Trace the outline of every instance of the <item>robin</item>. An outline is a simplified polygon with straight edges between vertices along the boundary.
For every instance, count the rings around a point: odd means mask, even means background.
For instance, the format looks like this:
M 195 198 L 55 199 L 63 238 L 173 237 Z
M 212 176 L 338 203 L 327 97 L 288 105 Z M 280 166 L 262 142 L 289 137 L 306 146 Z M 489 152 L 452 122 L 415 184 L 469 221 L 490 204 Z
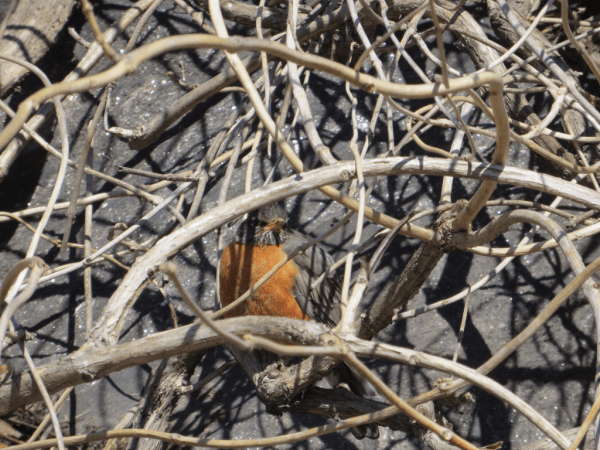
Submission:
M 320 245 L 316 245 L 299 254 L 285 264 L 247 300 L 224 315 L 227 318 L 249 315 L 261 315 L 292 318 L 304 320 L 313 320 L 334 328 L 341 318 L 340 300 L 341 294 L 341 280 L 334 274 L 328 275 L 316 289 L 310 289 L 311 283 L 328 269 L 335 261 Z M 232 243 L 227 246 L 222 255 L 220 269 L 220 295 L 223 306 L 229 305 L 248 290 L 252 286 L 267 272 L 296 248 L 308 242 L 309 238 L 303 234 L 288 227 L 286 210 L 278 204 L 272 204 L 252 213 L 240 226 Z M 345 365 L 341 363 L 338 374 L 354 393 L 363 396 L 377 395 L 373 387 Z M 376 440 L 379 436 L 378 427 L 373 423 L 352 428 L 353 435 L 359 439 L 366 437 Z

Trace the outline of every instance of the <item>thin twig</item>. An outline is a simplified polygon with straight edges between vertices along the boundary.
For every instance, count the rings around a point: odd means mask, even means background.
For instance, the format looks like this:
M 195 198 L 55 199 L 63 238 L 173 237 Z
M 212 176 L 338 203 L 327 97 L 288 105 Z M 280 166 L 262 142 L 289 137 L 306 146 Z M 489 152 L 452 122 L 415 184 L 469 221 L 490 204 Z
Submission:
M 81 0 L 82 4 L 82 11 L 90 24 L 96 40 L 101 46 L 107 56 L 111 59 L 113 63 L 117 63 L 121 60 L 121 56 L 116 52 L 112 48 L 105 38 L 101 31 L 93 11 L 93 8 L 89 2 L 89 0 Z
M 471 292 L 471 285 L 469 285 L 468 292 L 465 301 L 462 319 L 458 335 L 456 349 L 452 361 L 456 363 L 461 345 L 467 318 L 470 300 Z
M 66 251 L 72 225 L 75 218 L 77 203 L 77 198 L 79 197 L 80 187 L 83 177 L 86 164 L 88 158 L 88 154 L 93 142 L 98 124 L 102 116 L 107 98 L 107 90 L 103 90 L 99 104 L 92 119 L 88 125 L 86 138 L 82 152 L 78 168 L 72 190 L 70 200 L 70 205 L 66 213 L 67 221 L 63 235 L 62 246 L 61 244 L 60 252 Z
M 570 28 L 568 15 L 569 9 L 569 0 L 560 0 L 561 4 L 561 17 L 563 29 L 572 46 L 579 52 L 595 77 L 598 83 L 600 83 L 600 71 L 595 63 L 589 54 L 586 49 L 581 43 L 576 40 Z
M 238 348 L 250 351 L 251 347 L 247 342 L 232 334 L 224 331 L 212 320 L 211 316 L 207 314 L 201 309 L 197 305 L 191 298 L 181 283 L 178 276 L 178 269 L 175 263 L 171 262 L 161 264 L 158 268 L 158 270 L 167 274 L 178 291 L 181 297 L 188 306 L 195 313 L 198 318 L 217 334 L 227 339 L 227 341 L 237 346 Z
M 37 439 L 42 433 L 51 419 L 51 414 L 46 414 L 42 421 L 38 426 L 34 432 L 30 437 L 27 442 L 30 443 L 36 441 Z M 73 387 L 70 387 L 65 390 L 57 401 L 54 405 L 54 408 L 57 415 L 58 413 L 73 390 Z
M 38 257 L 30 257 L 21 260 L 11 268 L 0 286 L 0 309 L 2 313 L 0 320 L 0 346 L 4 343 L 4 339 L 11 320 L 12 316 L 17 309 L 31 297 L 37 288 L 42 275 L 48 268 L 42 259 Z M 16 288 L 23 280 L 28 270 L 30 270 L 30 275 L 27 284 L 20 294 L 10 301 L 10 291 L 17 292 Z M 0 347 L 0 356 L 2 351 Z
M 181 181 L 186 182 L 192 182 L 197 181 L 197 177 L 187 175 L 179 174 L 160 174 L 152 172 L 120 166 L 119 165 L 118 171 L 123 173 L 146 177 L 162 180 L 170 181 L 175 182 Z
M 19 341 L 18 344 L 26 361 L 37 387 L 40 392 L 47 407 L 52 422 L 57 443 L 59 450 L 65 450 L 65 444 L 60 425 L 55 408 L 35 365 L 24 342 Z

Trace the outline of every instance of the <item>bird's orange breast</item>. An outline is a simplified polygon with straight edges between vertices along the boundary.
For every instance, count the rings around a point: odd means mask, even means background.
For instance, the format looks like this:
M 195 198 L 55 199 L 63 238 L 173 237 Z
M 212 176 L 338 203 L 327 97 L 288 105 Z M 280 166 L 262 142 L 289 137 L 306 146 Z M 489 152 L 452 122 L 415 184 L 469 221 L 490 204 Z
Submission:
M 257 245 L 249 245 L 233 242 L 225 250 L 222 256 L 220 271 L 220 295 L 223 306 L 227 306 L 243 294 L 280 261 L 286 257 L 281 247 L 272 245 L 265 246 Z M 247 315 L 286 317 L 306 320 L 310 320 L 301 310 L 292 294 L 296 275 L 298 270 L 292 261 L 289 261 L 281 268 L 251 296 L 239 306 L 223 315 L 228 318 Z

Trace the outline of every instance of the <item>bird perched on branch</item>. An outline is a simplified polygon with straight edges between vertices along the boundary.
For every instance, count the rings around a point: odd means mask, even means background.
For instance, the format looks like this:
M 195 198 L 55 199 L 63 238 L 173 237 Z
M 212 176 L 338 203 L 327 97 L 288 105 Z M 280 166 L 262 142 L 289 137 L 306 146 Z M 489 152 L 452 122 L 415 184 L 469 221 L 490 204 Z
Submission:
M 340 300 L 341 294 L 341 280 L 334 274 L 327 275 L 318 287 L 311 289 L 311 283 L 328 269 L 334 262 L 332 257 L 318 244 L 295 256 L 283 266 L 251 296 L 237 307 L 223 315 L 228 318 L 249 315 L 284 317 L 305 320 L 313 320 L 334 328 L 341 318 Z M 249 289 L 277 264 L 288 256 L 293 250 L 309 241 L 307 236 L 290 228 L 287 223 L 287 213 L 279 204 L 272 204 L 252 213 L 240 226 L 232 243 L 227 246 L 222 255 L 220 269 L 220 296 L 223 306 L 228 306 Z M 377 395 L 373 387 L 346 366 L 342 366 L 340 371 L 340 381 L 346 383 L 355 394 L 363 396 Z M 354 436 L 360 439 L 367 437 L 374 439 L 379 437 L 378 427 L 374 423 L 351 428 Z

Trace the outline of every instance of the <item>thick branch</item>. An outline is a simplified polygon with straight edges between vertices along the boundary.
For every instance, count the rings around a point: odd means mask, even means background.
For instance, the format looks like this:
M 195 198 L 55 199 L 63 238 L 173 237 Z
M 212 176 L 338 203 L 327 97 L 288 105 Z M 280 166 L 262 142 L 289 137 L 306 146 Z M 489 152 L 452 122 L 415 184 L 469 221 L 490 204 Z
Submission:
M 146 429 L 160 431 L 169 431 L 171 415 L 176 406 L 182 394 L 181 387 L 186 386 L 197 365 L 205 355 L 205 351 L 192 352 L 163 360 L 152 372 L 145 385 L 132 428 Z M 154 439 L 138 439 L 130 438 L 128 444 L 121 442 L 119 448 L 123 449 L 156 450 L 162 448 L 162 442 Z
M 244 3 L 231 0 L 220 0 L 221 10 L 224 18 L 253 28 L 256 26 L 256 19 L 259 14 L 259 7 L 245 2 Z M 261 9 L 262 28 L 271 29 L 278 31 L 285 31 L 287 20 L 287 11 L 264 6 Z M 196 0 L 196 3 L 203 9 L 208 10 L 208 0 Z M 298 18 L 300 23 L 306 16 L 306 14 L 299 13 Z
M 400 275 L 379 299 L 375 303 L 361 325 L 360 337 L 370 340 L 386 327 L 391 324 L 395 309 L 400 309 L 414 297 L 444 254 L 444 250 L 434 243 L 422 243 L 413 255 Z
M 97 380 L 115 371 L 186 353 L 204 350 L 225 343 L 223 338 L 217 335 L 206 326 L 190 325 L 150 336 L 133 342 L 100 348 L 88 344 L 76 352 L 38 368 L 38 372 L 50 394 L 69 387 Z M 299 343 L 315 344 L 319 336 L 329 330 L 325 326 L 311 322 L 304 322 L 301 328 L 297 327 L 298 321 L 290 319 L 259 317 L 243 317 L 219 322 L 222 329 L 240 336 L 251 333 L 256 334 L 259 329 L 261 335 L 281 339 L 291 338 Z M 41 396 L 28 372 L 23 372 L 14 376 L 11 382 L 0 386 L 0 416 L 4 415 L 17 407 L 39 401 Z
M 140 150 L 157 141 L 163 132 L 188 112 L 196 106 L 219 92 L 222 89 L 237 81 L 237 77 L 231 67 L 225 67 L 219 74 L 198 86 L 191 91 L 180 98 L 165 111 L 157 117 L 148 123 L 138 127 L 134 130 L 133 135 L 129 141 L 129 147 L 133 150 Z M 246 58 L 243 62 L 248 71 L 253 72 L 260 66 L 259 55 L 257 54 Z

